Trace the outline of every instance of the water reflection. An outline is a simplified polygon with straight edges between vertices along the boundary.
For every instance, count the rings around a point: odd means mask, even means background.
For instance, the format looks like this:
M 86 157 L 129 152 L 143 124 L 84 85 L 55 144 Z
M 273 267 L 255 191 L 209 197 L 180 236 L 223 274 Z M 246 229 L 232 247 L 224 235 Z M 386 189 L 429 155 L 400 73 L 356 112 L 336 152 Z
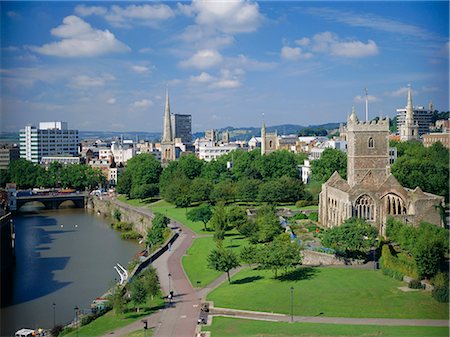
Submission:
M 16 233 L 16 250 L 17 262 L 12 275 L 2 281 L 2 303 L 2 325 L 1 336 L 9 336 L 16 330 L 23 327 L 35 328 L 39 327 L 50 328 L 53 323 L 53 310 L 52 303 L 56 302 L 56 322 L 65 323 L 73 319 L 73 308 L 77 306 L 87 309 L 94 298 L 101 295 L 113 282 L 116 276 L 113 266 L 118 262 L 125 266 L 139 249 L 138 245 L 132 242 L 121 240 L 119 233 L 111 229 L 107 220 L 81 209 L 65 209 L 45 211 L 28 208 L 29 212 L 24 212 L 14 218 Z

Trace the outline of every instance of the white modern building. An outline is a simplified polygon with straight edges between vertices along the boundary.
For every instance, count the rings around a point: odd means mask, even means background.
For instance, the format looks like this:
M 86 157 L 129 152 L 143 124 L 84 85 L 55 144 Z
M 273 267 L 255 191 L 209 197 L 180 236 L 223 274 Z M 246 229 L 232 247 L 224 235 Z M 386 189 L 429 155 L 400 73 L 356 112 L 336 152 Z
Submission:
M 111 148 L 111 152 L 114 158 L 114 160 L 117 164 L 121 163 L 125 165 L 128 160 L 132 158 L 135 154 L 135 150 L 134 146 L 133 141 L 129 142 L 124 141 L 120 143 L 112 142 Z
M 40 163 L 42 158 L 42 157 L 57 156 L 78 156 L 79 148 L 79 143 L 78 130 L 69 130 L 67 126 L 67 122 L 40 122 L 38 128 L 30 125 L 20 130 L 19 136 L 20 140 L 20 157 L 35 163 Z
M 233 144 L 221 145 L 217 146 L 213 144 L 209 145 L 210 144 L 206 145 L 201 145 L 198 147 L 197 154 L 198 158 L 209 162 L 210 161 L 215 160 L 219 157 L 228 153 L 235 150 L 240 149 L 239 145 L 235 144 Z

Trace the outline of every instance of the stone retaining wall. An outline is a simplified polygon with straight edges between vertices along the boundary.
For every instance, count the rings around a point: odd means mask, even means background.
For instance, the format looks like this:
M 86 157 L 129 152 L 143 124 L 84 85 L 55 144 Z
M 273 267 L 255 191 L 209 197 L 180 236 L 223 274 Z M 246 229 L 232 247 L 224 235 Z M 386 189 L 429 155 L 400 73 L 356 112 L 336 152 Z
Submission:
M 121 221 L 133 224 L 133 229 L 144 237 L 146 236 L 147 232 L 147 228 L 150 228 L 153 217 L 150 213 L 146 213 L 135 208 L 129 207 L 125 204 L 123 205 L 116 202 L 108 198 L 101 198 L 94 196 L 90 196 L 86 204 L 87 208 L 92 210 L 98 214 L 101 214 L 108 217 L 114 218 L 114 213 L 117 208 L 121 213 Z
M 320 265 L 359 265 L 365 262 L 362 260 L 358 260 L 342 258 L 335 255 L 329 254 L 308 250 L 301 250 L 302 260 L 302 264 L 305 265 L 317 266 Z

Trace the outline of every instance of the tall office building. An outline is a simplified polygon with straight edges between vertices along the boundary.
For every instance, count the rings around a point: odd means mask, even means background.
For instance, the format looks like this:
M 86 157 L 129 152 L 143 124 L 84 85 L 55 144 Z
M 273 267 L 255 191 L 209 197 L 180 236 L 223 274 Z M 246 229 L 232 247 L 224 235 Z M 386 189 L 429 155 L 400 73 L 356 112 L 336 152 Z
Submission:
M 20 157 L 36 163 L 40 163 L 42 158 L 42 157 L 53 156 L 77 156 L 79 143 L 78 130 L 69 130 L 67 126 L 67 122 L 39 122 L 39 128 L 29 125 L 20 130 Z
M 173 139 L 177 138 L 181 138 L 181 142 L 184 144 L 191 144 L 192 140 L 192 129 L 191 122 L 192 124 L 192 119 L 191 115 L 183 114 L 172 114 L 171 117 L 172 127 Z

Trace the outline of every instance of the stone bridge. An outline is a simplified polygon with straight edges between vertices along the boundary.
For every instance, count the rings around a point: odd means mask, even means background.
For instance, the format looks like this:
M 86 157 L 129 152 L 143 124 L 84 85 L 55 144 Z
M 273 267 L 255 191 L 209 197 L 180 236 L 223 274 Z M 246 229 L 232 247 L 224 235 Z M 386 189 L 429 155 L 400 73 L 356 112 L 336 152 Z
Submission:
M 20 196 L 16 197 L 16 210 L 20 209 L 20 207 L 29 202 L 38 202 L 43 203 L 46 209 L 58 209 L 62 202 L 68 201 L 72 201 L 77 208 L 84 208 L 87 197 L 87 192 L 79 192 L 77 193 L 51 193 L 43 195 L 38 195 Z

